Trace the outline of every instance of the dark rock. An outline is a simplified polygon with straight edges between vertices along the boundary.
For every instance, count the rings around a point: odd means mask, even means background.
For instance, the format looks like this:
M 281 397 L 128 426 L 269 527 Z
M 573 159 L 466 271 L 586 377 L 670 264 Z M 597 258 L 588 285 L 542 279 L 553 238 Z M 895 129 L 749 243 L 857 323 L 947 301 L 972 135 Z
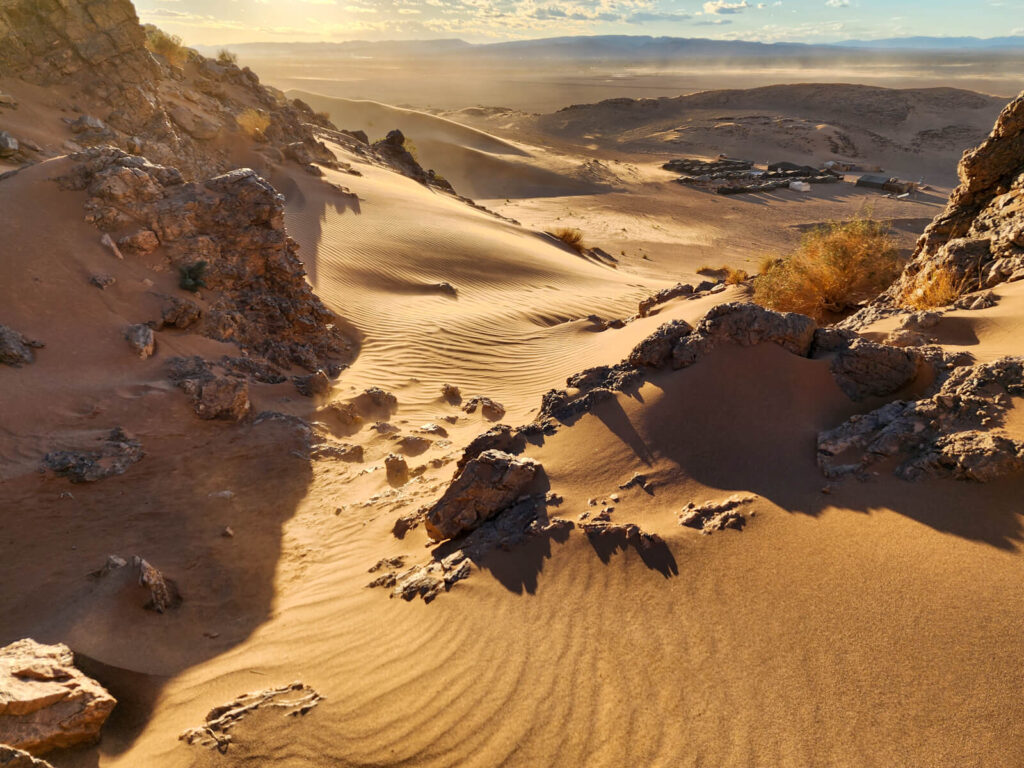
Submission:
M 14 367 L 19 367 L 24 364 L 32 363 L 36 359 L 32 348 L 40 348 L 44 346 L 41 342 L 32 341 L 7 326 L 0 325 L 0 363 Z
M 120 428 L 115 428 L 108 435 L 100 447 L 96 449 L 62 450 L 50 452 L 43 458 L 43 467 L 69 479 L 74 483 L 92 482 L 124 473 L 128 468 L 142 459 L 145 455 L 140 442 L 131 438 Z
M 482 396 L 474 396 L 462 406 L 462 410 L 467 413 L 475 413 L 479 407 L 481 413 L 486 419 L 494 421 L 501 419 L 505 413 L 505 407 L 490 398 Z
M 135 352 L 140 358 L 145 359 L 153 355 L 155 351 L 156 340 L 152 328 L 143 324 L 135 324 L 127 327 L 124 332 L 124 337 Z

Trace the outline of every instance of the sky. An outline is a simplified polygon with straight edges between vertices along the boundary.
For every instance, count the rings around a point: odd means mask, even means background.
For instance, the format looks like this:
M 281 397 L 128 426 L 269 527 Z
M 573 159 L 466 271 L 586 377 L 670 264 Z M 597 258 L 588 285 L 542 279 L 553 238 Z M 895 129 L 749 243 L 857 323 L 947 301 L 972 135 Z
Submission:
M 181 37 L 187 45 L 212 45 L 259 41 L 306 41 L 393 40 L 458 38 L 475 43 L 558 36 L 618 34 L 820 43 L 917 35 L 991 37 L 1024 34 L 1024 0 L 719 0 L 135 0 L 140 19 Z

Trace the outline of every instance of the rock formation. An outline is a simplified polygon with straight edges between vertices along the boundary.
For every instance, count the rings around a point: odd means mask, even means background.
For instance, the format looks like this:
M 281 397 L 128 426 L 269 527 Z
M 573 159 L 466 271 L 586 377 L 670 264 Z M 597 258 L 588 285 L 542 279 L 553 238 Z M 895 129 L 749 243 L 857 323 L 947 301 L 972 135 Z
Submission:
M 507 508 L 526 492 L 538 471 L 538 465 L 530 459 L 517 459 L 510 454 L 491 449 L 485 451 L 467 463 L 442 496 L 427 513 L 426 528 L 429 535 L 436 540 L 451 538 L 477 527 L 486 520 Z
M 259 709 L 272 708 L 284 710 L 283 714 L 288 717 L 304 716 L 317 706 L 324 698 L 311 687 L 300 682 L 294 682 L 288 685 L 242 694 L 232 701 L 211 710 L 207 715 L 203 725 L 188 729 L 180 735 L 178 739 L 188 744 L 214 748 L 225 754 L 233 740 L 231 732 L 239 723 Z
M 141 460 L 145 455 L 140 442 L 130 437 L 120 428 L 115 428 L 106 437 L 99 448 L 92 449 L 60 450 L 47 453 L 43 460 L 43 467 L 69 479 L 74 483 L 92 482 L 123 473 L 131 466 Z
M 15 367 L 34 362 L 35 356 L 33 349 L 45 346 L 41 342 L 29 340 L 15 330 L 0 324 L 0 363 Z
M 168 265 L 182 273 L 182 284 L 193 290 L 204 288 L 205 308 L 178 297 L 164 309 L 161 324 L 188 328 L 210 338 L 235 343 L 250 355 L 263 358 L 280 368 L 298 365 L 312 371 L 322 367 L 339 370 L 338 360 L 347 356 L 351 345 L 334 326 L 336 318 L 317 298 L 306 281 L 304 268 L 297 254 L 298 246 L 284 231 L 284 201 L 271 185 L 250 169 L 241 169 L 198 183 L 186 183 L 179 171 L 109 147 L 98 147 L 72 156 L 72 170 L 58 179 L 61 188 L 87 191 L 86 219 L 111 235 L 149 242 L 153 239 L 163 248 Z
M 0 768 L 53 768 L 51 764 L 43 760 L 35 758 L 30 754 L 24 751 L 15 748 L 0 744 Z
M 23 639 L 0 649 L 0 743 L 37 755 L 57 749 L 98 742 L 103 724 L 117 702 L 99 683 L 82 674 L 75 666 L 72 651 L 65 645 L 43 645 L 31 639 Z
M 138 20 L 130 0 L 9 0 L 0 7 L 0 76 L 16 76 L 35 85 L 68 84 L 77 88 L 76 108 L 89 110 L 92 114 L 80 114 L 69 126 L 77 145 L 112 144 L 162 163 L 173 163 L 189 177 L 199 179 L 227 170 L 232 165 L 225 146 L 232 141 L 249 144 L 275 162 L 288 158 L 307 166 L 311 162 L 333 165 L 333 155 L 313 136 L 316 126 L 334 127 L 301 102 L 290 102 L 279 92 L 261 85 L 255 73 L 228 62 L 210 60 L 189 49 L 179 49 L 180 62 L 147 51 L 147 33 Z

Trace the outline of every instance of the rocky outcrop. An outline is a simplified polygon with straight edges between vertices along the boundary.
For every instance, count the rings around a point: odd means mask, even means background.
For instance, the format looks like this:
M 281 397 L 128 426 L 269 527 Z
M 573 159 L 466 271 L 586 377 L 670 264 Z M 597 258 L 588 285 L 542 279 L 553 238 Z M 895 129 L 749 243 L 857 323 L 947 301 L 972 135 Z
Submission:
M 454 190 L 449 182 L 431 170 L 424 170 L 416 158 L 406 146 L 406 138 L 400 130 L 395 129 L 390 131 L 385 138 L 374 143 L 371 148 L 387 164 L 402 174 L 423 184 L 435 187 L 454 194 Z
M 140 442 L 128 436 L 120 427 L 112 430 L 106 437 L 99 448 L 93 449 L 60 450 L 47 453 L 43 460 L 43 468 L 50 470 L 74 483 L 92 482 L 125 473 L 128 468 L 142 459 L 145 455 Z
M 462 410 L 467 413 L 471 414 L 476 413 L 478 409 L 483 417 L 489 420 L 496 421 L 502 418 L 505 414 L 505 410 L 504 406 L 488 397 L 482 396 L 474 396 L 462 405 Z
M 222 419 L 232 421 L 239 421 L 248 416 L 251 410 L 248 381 L 244 373 L 228 369 L 222 364 L 215 364 L 198 357 L 185 358 L 173 358 L 168 361 L 168 377 L 190 397 L 196 414 L 203 420 Z M 260 375 L 258 369 L 254 376 Z M 229 366 L 231 360 L 227 358 Z
M 856 329 L 907 306 L 919 304 L 936 280 L 944 280 L 955 293 L 965 293 L 991 287 L 1004 281 L 1024 279 L 1024 96 L 1023 92 L 1002 111 L 988 139 L 976 148 L 965 153 L 958 166 L 960 184 L 953 192 L 945 210 L 927 228 L 919 240 L 911 261 L 894 284 L 868 307 L 845 321 L 843 326 Z
M 227 703 L 213 708 L 207 715 L 202 725 L 185 731 L 179 735 L 179 739 L 190 745 L 198 745 L 216 749 L 223 754 L 235 740 L 231 732 L 238 724 L 257 711 L 264 708 L 282 710 L 281 714 L 287 717 L 305 716 L 325 698 L 309 686 L 297 681 L 288 685 L 246 693 Z
M 111 144 L 147 156 L 156 162 L 173 163 L 190 178 L 204 179 L 232 167 L 227 145 L 245 142 L 277 162 L 287 157 L 307 166 L 312 161 L 333 166 L 335 158 L 313 135 L 318 126 L 334 127 L 301 102 L 289 102 L 280 92 L 263 86 L 252 71 L 229 62 L 208 60 L 190 49 L 180 49 L 178 62 L 147 51 L 147 33 L 140 25 L 130 0 L 9 0 L 0 7 L 0 76 L 15 76 L 41 86 L 56 84 L 73 86 L 76 96 L 73 108 L 87 112 L 67 121 L 78 145 Z M 305 151 L 286 151 L 298 145 Z
M 198 316 L 194 308 L 181 301 L 162 320 L 181 324 L 209 338 L 234 343 L 248 353 L 281 367 L 298 365 L 314 372 L 320 367 L 338 372 L 338 360 L 349 356 L 350 344 L 335 327 L 336 318 L 315 296 L 305 278 L 305 270 L 297 254 L 298 246 L 284 228 L 284 201 L 272 186 L 250 169 L 241 169 L 198 183 L 186 183 L 178 171 L 106 146 L 73 155 L 73 170 L 58 179 L 61 188 L 87 191 L 86 219 L 107 233 L 137 233 L 141 226 L 154 234 L 165 252 L 167 263 L 182 274 L 182 284 L 195 289 L 203 288 L 209 306 Z
M 55 749 L 98 742 L 103 725 L 117 701 L 98 683 L 82 674 L 75 666 L 72 651 L 65 645 L 43 645 L 31 639 L 24 639 L 0 649 L 0 743 L 40 756 Z
M 41 342 L 30 340 L 15 330 L 4 325 L 0 325 L 0 363 L 15 367 L 34 362 L 35 356 L 33 349 L 40 348 L 44 346 Z
M 818 435 L 818 463 L 827 477 L 839 477 L 862 474 L 874 463 L 885 460 L 896 462 L 895 474 L 909 481 L 936 476 L 985 482 L 1024 471 L 1024 436 L 1006 431 L 1005 425 L 1015 397 L 1024 397 L 1024 358 L 1005 358 L 996 362 L 955 368 L 935 395 L 914 401 L 895 401 L 867 414 L 853 416 L 844 424 Z
M 183 600 L 175 582 L 165 576 L 162 572 L 140 556 L 134 556 L 129 567 L 129 561 L 117 555 L 110 555 L 103 567 L 90 575 L 96 578 L 108 578 L 120 575 L 129 576 L 137 586 L 143 587 L 150 599 L 142 606 L 147 609 L 162 613 L 179 606 Z
M 741 530 L 746 523 L 746 517 L 738 510 L 754 500 L 753 496 L 735 495 L 721 501 L 709 501 L 698 505 L 692 502 L 688 503 L 679 514 L 679 525 L 695 528 L 706 534 L 731 528 Z
M 494 449 L 485 451 L 467 463 L 442 496 L 427 513 L 426 528 L 429 535 L 436 540 L 448 539 L 478 527 L 481 523 L 506 509 L 528 490 L 540 466 L 528 459 L 518 459 L 509 454 Z

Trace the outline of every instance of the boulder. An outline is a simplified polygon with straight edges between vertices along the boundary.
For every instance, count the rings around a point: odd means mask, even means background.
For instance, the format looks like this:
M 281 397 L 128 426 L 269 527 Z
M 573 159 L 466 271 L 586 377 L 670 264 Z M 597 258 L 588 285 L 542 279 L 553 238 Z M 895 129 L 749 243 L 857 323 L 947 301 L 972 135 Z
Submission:
M 8 131 L 0 131 L 0 157 L 10 157 L 19 151 L 20 145 L 17 139 L 12 136 Z
M 0 649 L 0 743 L 37 755 L 56 749 L 98 742 L 103 725 L 117 701 L 100 684 L 84 675 L 74 666 L 73 652 L 65 644 L 45 645 L 30 639 L 23 639 Z M 0 752 L 0 766 L 3 759 Z
M 194 408 L 199 417 L 206 420 L 219 419 L 238 421 L 245 417 L 250 411 L 249 389 L 247 379 L 230 376 L 220 376 L 199 384 L 194 394 Z
M 35 359 L 33 348 L 43 347 L 42 343 L 29 340 L 21 334 L 6 326 L 0 324 L 0 363 L 14 367 L 19 367 L 24 364 L 32 363 Z
M 529 459 L 519 459 L 505 452 L 489 449 L 469 461 L 440 498 L 427 513 L 426 530 L 434 540 L 448 539 L 474 529 L 482 523 L 510 506 L 527 491 L 538 471 L 540 465 Z
M 862 338 L 856 338 L 837 353 L 831 364 L 831 371 L 838 385 L 851 399 L 858 401 L 870 396 L 883 396 L 893 394 L 914 380 L 918 372 L 921 360 L 912 350 L 872 342 Z
M 156 341 L 152 328 L 143 324 L 135 324 L 127 327 L 124 332 L 124 337 L 135 352 L 141 359 L 146 359 L 154 354 Z
M 161 327 L 173 327 L 179 329 L 185 329 L 191 327 L 201 319 L 202 311 L 198 303 L 192 300 L 175 297 L 168 297 L 165 301 L 161 311 Z
M 465 403 L 462 407 L 463 411 L 470 414 L 474 413 L 479 409 L 481 414 L 487 419 L 492 421 L 496 421 L 502 418 L 505 414 L 505 410 L 504 406 L 488 397 L 480 396 L 475 396 Z

